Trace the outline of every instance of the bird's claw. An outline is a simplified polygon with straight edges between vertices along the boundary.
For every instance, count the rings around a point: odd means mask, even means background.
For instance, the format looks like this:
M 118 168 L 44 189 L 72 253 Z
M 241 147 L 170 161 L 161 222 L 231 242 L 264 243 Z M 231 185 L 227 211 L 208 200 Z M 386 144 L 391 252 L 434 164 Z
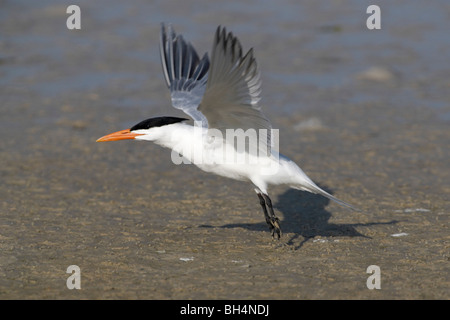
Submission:
M 277 239 L 280 239 L 281 235 L 281 230 L 279 222 L 279 219 L 276 217 L 272 217 L 268 222 L 269 225 L 272 232 L 272 237 L 274 240 L 275 236 L 275 232 L 277 235 Z

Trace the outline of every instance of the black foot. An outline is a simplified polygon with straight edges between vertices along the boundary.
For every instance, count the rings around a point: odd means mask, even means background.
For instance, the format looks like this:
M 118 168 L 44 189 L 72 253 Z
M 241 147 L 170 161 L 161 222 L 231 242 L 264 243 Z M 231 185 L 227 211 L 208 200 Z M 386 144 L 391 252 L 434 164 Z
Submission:
M 277 235 L 277 239 L 280 239 L 281 235 L 281 230 L 279 222 L 279 219 L 276 217 L 272 217 L 269 222 L 269 226 L 271 230 L 272 234 L 272 238 L 275 238 L 275 232 Z
M 267 195 L 258 193 L 259 194 L 257 194 L 260 200 L 260 203 L 264 213 L 266 221 L 270 229 L 272 234 L 272 238 L 275 238 L 275 234 L 277 234 L 277 239 L 280 239 L 281 235 L 281 231 L 280 224 L 278 217 L 275 216 L 270 198 Z M 270 214 L 270 216 L 268 212 L 266 206 L 268 207 Z

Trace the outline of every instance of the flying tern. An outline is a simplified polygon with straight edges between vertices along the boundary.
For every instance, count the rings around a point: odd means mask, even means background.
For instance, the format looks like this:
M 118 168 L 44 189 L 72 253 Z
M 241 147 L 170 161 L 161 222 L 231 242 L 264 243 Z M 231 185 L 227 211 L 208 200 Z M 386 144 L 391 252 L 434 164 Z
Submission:
M 261 94 L 261 82 L 260 73 L 252 49 L 244 54 L 239 39 L 220 25 L 216 30 L 210 59 L 206 52 L 201 59 L 191 43 L 187 42 L 182 35 L 177 35 L 171 25 L 166 26 L 163 22 L 161 26 L 160 41 L 160 53 L 164 77 L 170 92 L 173 107 L 182 110 L 194 121 L 194 125 L 185 122 L 190 119 L 174 117 L 161 117 L 151 118 L 140 122 L 129 129 L 118 131 L 99 138 L 96 142 L 124 140 L 129 139 L 151 141 L 159 145 L 172 149 L 172 161 L 179 160 L 178 155 L 186 163 L 191 163 L 205 171 L 233 179 L 251 182 L 254 186 L 267 223 L 274 237 L 280 238 L 281 231 L 279 218 L 275 215 L 271 199 L 268 194 L 268 185 L 283 185 L 324 196 L 344 206 L 355 209 L 352 205 L 336 198 L 316 185 L 303 171 L 300 167 L 277 150 L 272 127 L 258 104 Z

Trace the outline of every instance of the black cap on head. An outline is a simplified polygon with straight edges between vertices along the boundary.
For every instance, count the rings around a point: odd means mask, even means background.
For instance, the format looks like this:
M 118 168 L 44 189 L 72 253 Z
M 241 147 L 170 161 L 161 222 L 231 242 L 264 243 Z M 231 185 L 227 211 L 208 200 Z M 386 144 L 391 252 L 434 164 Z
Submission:
M 189 119 L 174 117 L 154 117 L 156 118 L 152 118 L 144 120 L 130 128 L 130 131 L 133 131 L 143 129 L 148 129 L 154 127 L 160 127 L 166 125 L 172 124 L 184 121 L 186 121 Z

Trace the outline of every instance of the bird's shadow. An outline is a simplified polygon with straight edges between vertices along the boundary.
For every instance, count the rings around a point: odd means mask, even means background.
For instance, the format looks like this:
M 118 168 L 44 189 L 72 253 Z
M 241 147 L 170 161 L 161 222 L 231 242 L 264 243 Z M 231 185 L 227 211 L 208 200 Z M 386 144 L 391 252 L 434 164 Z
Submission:
M 278 200 L 274 205 L 275 211 L 280 211 L 283 215 L 281 226 L 282 231 L 291 235 L 287 242 L 288 245 L 293 245 L 297 249 L 301 248 L 307 241 L 318 236 L 323 237 L 331 237 L 338 236 L 371 238 L 359 232 L 355 227 L 364 226 L 364 227 L 371 226 L 393 224 L 399 222 L 395 220 L 385 222 L 377 222 L 346 224 L 337 224 L 328 222 L 333 214 L 326 210 L 326 206 L 330 203 L 329 199 L 322 196 L 293 189 L 290 189 L 279 196 Z M 228 224 L 220 226 L 220 228 L 243 228 L 255 231 L 265 231 L 269 230 L 264 218 L 261 209 L 261 222 L 252 224 Z M 301 237 L 303 238 L 299 244 L 295 246 L 296 240 Z M 322 186 L 319 186 L 323 189 L 332 194 L 330 190 Z M 207 225 L 203 225 L 200 227 L 214 227 Z M 254 202 L 257 203 L 257 198 Z

